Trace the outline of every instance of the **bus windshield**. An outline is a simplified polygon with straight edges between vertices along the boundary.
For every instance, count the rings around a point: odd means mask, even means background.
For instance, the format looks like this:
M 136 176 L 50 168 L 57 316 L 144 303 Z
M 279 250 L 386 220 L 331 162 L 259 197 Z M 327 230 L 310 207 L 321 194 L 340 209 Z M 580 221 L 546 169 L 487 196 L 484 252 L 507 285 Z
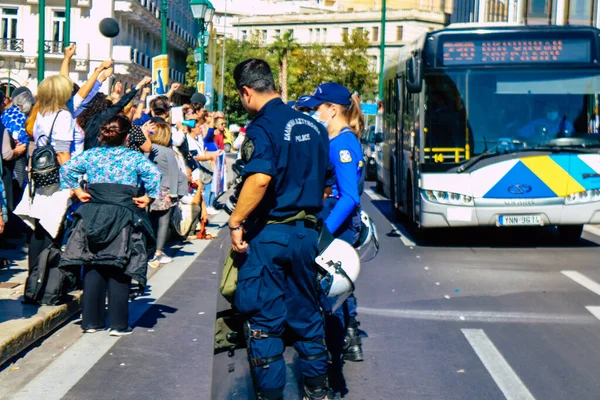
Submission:
M 542 146 L 555 138 L 570 137 L 586 137 L 593 147 L 600 146 L 600 117 L 598 111 L 600 88 L 600 71 L 576 71 L 564 69 L 541 70 L 537 69 L 505 69 L 488 70 L 461 70 L 434 72 L 426 76 L 425 144 L 426 162 L 439 162 L 440 158 L 433 157 L 432 153 L 449 153 L 457 155 L 445 159 L 461 163 L 474 156 L 484 153 L 496 152 L 500 154 Z

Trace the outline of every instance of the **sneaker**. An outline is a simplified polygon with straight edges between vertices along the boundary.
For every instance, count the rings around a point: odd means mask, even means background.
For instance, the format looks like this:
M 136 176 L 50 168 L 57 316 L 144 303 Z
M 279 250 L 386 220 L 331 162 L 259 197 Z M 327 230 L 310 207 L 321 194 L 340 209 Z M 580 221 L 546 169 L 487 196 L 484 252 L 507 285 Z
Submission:
M 84 329 L 83 332 L 86 333 L 95 333 L 99 331 L 99 329 L 93 328 L 87 328 L 89 329 Z
M 210 215 L 215 215 L 220 213 L 220 211 L 215 209 L 214 207 L 207 207 L 207 213 Z
M 160 264 L 165 264 L 170 263 L 173 261 L 172 258 L 168 257 L 165 253 L 161 253 L 161 254 L 155 257 L 156 260 L 157 258 Z
M 129 327 L 127 329 L 119 331 L 120 330 L 110 329 L 109 334 L 111 336 L 119 337 L 122 336 L 127 336 L 132 334 L 132 329 L 133 328 Z
M 148 262 L 148 266 L 152 268 L 157 268 L 161 265 L 159 260 L 156 256 Z

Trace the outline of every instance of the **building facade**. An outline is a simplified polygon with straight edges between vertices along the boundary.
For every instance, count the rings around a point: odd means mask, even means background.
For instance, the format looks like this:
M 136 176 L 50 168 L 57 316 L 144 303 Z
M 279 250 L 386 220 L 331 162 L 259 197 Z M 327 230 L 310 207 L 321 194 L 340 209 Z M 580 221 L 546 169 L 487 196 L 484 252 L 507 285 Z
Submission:
M 105 92 L 113 82 L 120 81 L 127 87 L 134 85 L 144 76 L 151 74 L 151 58 L 161 53 L 160 0 L 72 0 L 70 32 L 70 41 L 77 46 L 70 75 L 74 82 L 81 84 L 102 61 L 112 58 L 115 62 L 115 77 L 105 83 Z M 0 86 L 14 88 L 29 82 L 29 86 L 34 92 L 37 85 L 37 53 L 39 34 L 39 15 L 38 0 L 0 0 Z M 198 25 L 189 12 L 189 0 L 168 0 L 168 25 L 169 73 L 171 81 L 184 82 L 186 67 L 187 48 L 195 46 Z M 64 0 L 46 0 L 44 37 L 45 49 L 46 77 L 58 73 L 63 57 L 64 30 L 66 21 Z M 100 21 L 109 16 L 119 21 L 120 33 L 115 39 L 109 39 L 101 35 L 98 28 Z
M 342 44 L 342 37 L 356 29 L 368 32 L 370 42 L 368 53 L 375 71 L 379 72 L 379 49 L 381 37 L 381 14 L 378 10 L 364 12 L 334 12 L 280 15 L 276 17 L 270 16 L 260 16 L 239 18 L 234 24 L 234 38 L 240 40 L 249 39 L 256 34 L 264 45 L 271 44 L 275 39 L 286 31 L 291 31 L 293 36 L 300 45 L 306 45 L 318 43 L 325 47 L 329 47 Z M 437 11 L 402 10 L 391 10 L 387 12 L 385 39 L 386 48 L 385 56 L 393 55 L 397 49 L 414 40 L 424 33 L 442 28 L 449 22 L 449 15 L 443 12 Z
M 583 25 L 600 27 L 600 14 L 597 0 L 475 0 L 454 0 L 451 22 L 504 22 L 515 23 L 519 22 L 538 25 L 559 24 Z

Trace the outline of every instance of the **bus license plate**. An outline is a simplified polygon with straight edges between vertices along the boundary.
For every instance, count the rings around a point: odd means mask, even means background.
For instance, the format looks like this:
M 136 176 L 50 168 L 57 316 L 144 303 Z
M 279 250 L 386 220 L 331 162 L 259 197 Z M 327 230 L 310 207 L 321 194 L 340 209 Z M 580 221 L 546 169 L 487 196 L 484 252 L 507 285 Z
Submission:
M 499 225 L 504 226 L 538 226 L 542 225 L 541 215 L 512 215 L 510 216 L 499 216 L 498 221 Z

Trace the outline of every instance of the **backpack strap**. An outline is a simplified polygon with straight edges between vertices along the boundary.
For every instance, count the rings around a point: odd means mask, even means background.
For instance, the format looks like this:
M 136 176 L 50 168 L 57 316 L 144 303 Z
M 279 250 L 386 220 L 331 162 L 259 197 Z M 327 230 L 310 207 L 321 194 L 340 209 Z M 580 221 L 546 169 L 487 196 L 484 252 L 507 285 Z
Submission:
M 56 115 L 53 121 L 49 135 L 49 144 L 50 144 L 52 137 L 53 130 L 57 119 L 59 115 L 63 110 L 59 110 Z
M 40 141 L 42 138 L 46 138 L 47 142 L 48 142 L 47 145 L 51 145 L 52 135 L 55 124 L 58 117 L 58 116 L 62 110 L 59 110 L 56 115 L 51 126 L 51 131 L 50 129 L 49 135 L 44 134 L 40 135 L 36 141 L 35 142 L 35 147 L 38 147 L 38 145 Z

